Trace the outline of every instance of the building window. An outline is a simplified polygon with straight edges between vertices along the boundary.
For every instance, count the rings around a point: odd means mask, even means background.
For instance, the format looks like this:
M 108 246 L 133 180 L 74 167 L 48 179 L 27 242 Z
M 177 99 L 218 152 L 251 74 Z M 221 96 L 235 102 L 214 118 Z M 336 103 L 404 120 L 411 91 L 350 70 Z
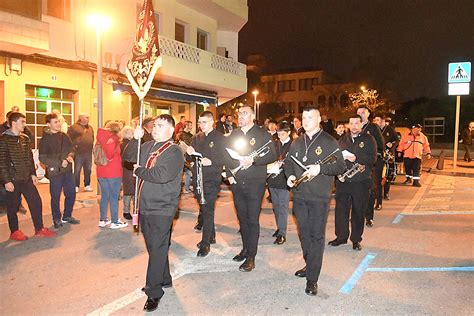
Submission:
M 337 97 L 334 95 L 330 96 L 329 97 L 329 107 L 334 107 L 336 104 Z
M 345 107 L 349 105 L 349 96 L 346 94 L 344 94 L 340 96 L 340 103 L 342 107 Z
M 273 83 L 271 82 L 264 82 L 261 84 L 262 90 L 262 92 L 271 92 L 273 89 Z
M 62 115 L 69 126 L 73 124 L 74 110 L 74 97 L 75 91 L 54 88 L 26 85 L 25 111 L 28 128 L 29 127 L 33 135 L 34 141 L 33 145 L 36 149 L 39 141 L 43 135 L 43 132 L 46 126 L 45 116 L 53 110 L 58 110 Z
M 310 78 L 306 78 L 308 79 L 300 79 L 299 82 L 299 90 L 312 90 L 313 82 L 314 79 Z
M 197 32 L 197 46 L 199 49 L 206 50 L 208 49 L 208 33 L 198 29 Z
M 312 106 L 313 105 L 312 101 L 300 101 L 298 104 L 298 113 L 302 113 L 304 108 L 308 106 Z
M 186 27 L 185 23 L 184 23 L 180 21 L 176 21 L 175 24 L 175 40 L 180 42 L 185 43 L 186 37 L 185 35 Z
M 326 104 L 326 96 L 324 95 L 320 95 L 318 98 L 318 105 L 321 106 L 325 106 Z
M 71 13 L 71 1 L 69 0 L 47 0 L 46 3 L 46 7 L 43 11 L 44 14 L 61 19 L 65 20 L 70 21 Z
M 278 92 L 291 91 L 295 91 L 296 80 L 285 80 L 281 81 L 278 81 Z
M 317 78 L 312 78 L 312 85 L 317 85 L 321 82 L 319 82 L 319 78 L 315 77 Z

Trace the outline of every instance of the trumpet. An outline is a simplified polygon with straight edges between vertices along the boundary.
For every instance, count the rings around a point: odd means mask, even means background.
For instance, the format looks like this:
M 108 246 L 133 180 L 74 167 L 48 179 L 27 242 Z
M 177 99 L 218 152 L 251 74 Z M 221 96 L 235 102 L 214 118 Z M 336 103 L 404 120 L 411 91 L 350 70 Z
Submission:
M 196 174 L 196 193 L 199 199 L 199 203 L 200 205 L 207 204 L 207 203 L 206 199 L 205 201 L 203 184 L 202 159 L 202 155 L 196 153 L 192 155 L 195 157 Z
M 336 154 L 339 150 L 339 148 L 337 148 L 331 153 L 323 159 L 321 160 L 316 161 L 315 164 L 320 164 L 318 165 L 333 163 L 337 160 L 337 158 Z M 311 181 L 314 178 L 307 174 L 306 174 L 293 181 L 293 188 L 297 187 L 297 186 L 303 182 Z M 299 161 L 296 157 L 292 156 L 290 156 L 292 160 L 296 162 L 303 170 L 307 171 L 310 169 L 309 168 Z
M 357 174 L 364 171 L 365 170 L 365 166 L 358 163 L 355 163 L 353 166 L 342 174 L 337 176 L 339 181 L 341 182 L 345 182 L 345 181 L 348 177 L 349 179 L 353 177 Z
M 269 153 L 270 149 L 269 145 L 273 142 L 272 141 L 270 138 L 270 140 L 266 142 L 266 143 L 256 150 L 252 152 L 248 155 L 248 157 L 253 159 L 257 157 L 262 157 Z M 237 172 L 243 168 L 241 165 L 236 168 L 230 170 L 231 173 L 235 176 Z

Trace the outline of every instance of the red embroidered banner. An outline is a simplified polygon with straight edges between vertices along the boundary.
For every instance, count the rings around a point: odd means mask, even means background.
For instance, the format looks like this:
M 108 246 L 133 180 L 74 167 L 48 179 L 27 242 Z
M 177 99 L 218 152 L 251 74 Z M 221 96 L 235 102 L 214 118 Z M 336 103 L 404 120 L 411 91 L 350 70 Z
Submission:
M 160 55 L 158 36 L 158 30 L 156 26 L 152 0 L 144 0 L 144 4 L 138 18 L 135 39 L 132 49 L 132 55 L 130 60 L 128 61 L 126 69 L 126 75 L 139 99 L 143 99 L 148 92 L 154 78 L 156 72 L 161 66 L 162 61 Z

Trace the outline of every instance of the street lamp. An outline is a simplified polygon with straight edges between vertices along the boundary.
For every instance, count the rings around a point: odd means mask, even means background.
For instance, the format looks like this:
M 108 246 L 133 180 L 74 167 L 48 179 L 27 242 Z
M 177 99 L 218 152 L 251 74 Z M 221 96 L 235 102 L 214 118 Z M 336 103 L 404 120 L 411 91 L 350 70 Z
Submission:
M 102 127 L 103 115 L 103 101 L 102 94 L 103 96 L 102 85 L 102 58 L 103 60 L 102 52 L 101 33 L 107 29 L 111 27 L 111 19 L 105 16 L 98 14 L 92 14 L 87 17 L 87 23 L 91 26 L 95 27 L 96 31 L 97 57 L 97 96 L 98 118 L 98 128 Z
M 257 96 L 259 92 L 258 90 L 254 90 L 252 93 L 254 96 L 254 113 L 258 113 L 256 112 L 257 110 L 256 108 L 257 104 Z
M 257 107 L 256 118 L 258 122 L 259 119 L 259 108 L 261 101 L 256 101 Z

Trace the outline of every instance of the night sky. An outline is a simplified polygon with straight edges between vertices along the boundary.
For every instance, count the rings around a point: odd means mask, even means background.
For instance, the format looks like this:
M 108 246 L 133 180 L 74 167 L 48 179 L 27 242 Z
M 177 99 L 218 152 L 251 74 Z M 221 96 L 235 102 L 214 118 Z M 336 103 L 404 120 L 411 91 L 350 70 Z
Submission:
M 435 97 L 447 95 L 447 63 L 454 61 L 474 61 L 474 0 L 364 0 L 248 0 L 249 12 L 249 20 L 239 34 L 239 44 L 240 60 L 246 62 L 248 55 L 256 53 L 266 55 L 272 71 L 283 69 L 303 67 L 318 67 L 339 77 L 342 82 L 354 81 L 365 84 L 399 101 L 403 101 L 419 97 Z

